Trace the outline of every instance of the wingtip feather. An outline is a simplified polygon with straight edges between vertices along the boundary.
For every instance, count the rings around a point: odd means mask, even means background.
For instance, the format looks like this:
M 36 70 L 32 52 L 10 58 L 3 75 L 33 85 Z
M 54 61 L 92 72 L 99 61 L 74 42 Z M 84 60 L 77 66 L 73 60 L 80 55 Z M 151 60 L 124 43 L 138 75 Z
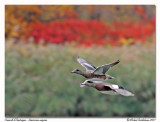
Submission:
M 116 63 L 119 63 L 120 61 L 121 60 L 117 60 Z

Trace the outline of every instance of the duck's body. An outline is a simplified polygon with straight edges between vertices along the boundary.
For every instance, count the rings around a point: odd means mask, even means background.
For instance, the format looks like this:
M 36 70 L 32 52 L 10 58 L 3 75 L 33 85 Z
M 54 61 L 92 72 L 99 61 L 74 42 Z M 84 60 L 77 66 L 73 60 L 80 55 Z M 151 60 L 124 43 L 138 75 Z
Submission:
M 88 79 L 97 80 L 103 80 L 112 79 L 113 77 L 106 74 L 102 75 L 95 74 L 90 72 L 84 72 L 78 69 L 74 70 L 73 69 L 72 73 L 76 73 L 83 76 Z
M 100 66 L 96 68 L 96 67 L 92 65 L 88 62 L 85 60 L 81 58 L 78 58 L 77 60 L 82 66 L 86 68 L 86 72 L 84 72 L 78 69 L 73 70 L 72 73 L 80 74 L 81 75 L 85 77 L 85 78 L 97 80 L 105 80 L 112 79 L 115 78 L 105 73 L 111 68 L 111 67 L 119 63 L 120 62 L 119 60 L 113 63 Z
M 88 80 L 84 81 L 82 84 L 81 82 L 81 87 L 87 86 L 92 87 L 96 89 L 102 93 L 112 95 L 116 95 L 120 94 L 124 96 L 134 96 L 134 94 L 126 90 L 121 86 L 120 86 L 113 84 L 101 81 L 95 81 Z

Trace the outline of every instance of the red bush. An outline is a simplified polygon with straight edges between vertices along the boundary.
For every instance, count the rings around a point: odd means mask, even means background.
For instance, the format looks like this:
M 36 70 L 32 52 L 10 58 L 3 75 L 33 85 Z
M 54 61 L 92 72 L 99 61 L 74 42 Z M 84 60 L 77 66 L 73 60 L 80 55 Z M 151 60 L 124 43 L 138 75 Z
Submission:
M 28 27 L 30 31 L 29 34 L 30 36 L 34 37 L 36 43 L 37 43 L 41 40 L 44 40 L 46 44 L 47 43 L 54 43 L 61 44 L 67 42 L 71 42 L 73 41 L 79 44 L 85 45 L 86 46 L 90 46 L 94 44 L 99 45 L 105 45 L 107 44 L 116 46 L 121 44 L 120 42 L 120 38 L 123 38 L 127 40 L 131 38 L 132 40 L 133 38 L 135 42 L 138 41 L 143 43 L 145 42 L 147 37 L 151 36 L 155 31 L 155 18 L 152 19 L 147 21 L 141 21 L 132 23 L 128 22 L 120 23 L 113 22 L 108 26 L 101 22 L 94 20 L 85 21 L 83 20 L 69 20 L 57 21 L 53 21 L 49 23 L 44 23 L 36 22 L 30 23 L 27 25 L 27 29 Z

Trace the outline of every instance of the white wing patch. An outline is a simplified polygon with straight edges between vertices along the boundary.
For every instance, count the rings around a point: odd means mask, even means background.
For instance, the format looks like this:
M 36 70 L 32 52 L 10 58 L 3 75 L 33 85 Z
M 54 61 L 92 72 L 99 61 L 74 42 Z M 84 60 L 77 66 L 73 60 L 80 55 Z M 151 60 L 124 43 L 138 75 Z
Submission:
M 115 89 L 119 89 L 119 86 L 117 85 L 113 85 L 111 86 Z

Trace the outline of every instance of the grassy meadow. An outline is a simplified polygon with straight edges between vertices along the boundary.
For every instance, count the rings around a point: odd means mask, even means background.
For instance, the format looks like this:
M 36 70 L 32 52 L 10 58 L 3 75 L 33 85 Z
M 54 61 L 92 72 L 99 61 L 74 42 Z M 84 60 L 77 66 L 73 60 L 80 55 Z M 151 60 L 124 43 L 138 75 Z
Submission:
M 129 46 L 113 47 L 99 47 L 93 46 L 89 48 L 81 47 L 77 47 L 73 45 L 48 45 L 44 46 L 40 44 L 39 45 L 20 43 L 15 44 L 11 41 L 7 41 L 5 47 L 5 116 L 14 117 L 89 117 L 155 117 L 155 89 L 156 85 L 155 76 L 155 45 L 140 45 L 138 44 Z M 115 79 L 106 81 L 111 83 L 120 85 L 136 95 L 133 97 L 126 97 L 119 95 L 114 96 L 103 94 L 92 88 L 88 87 L 81 88 L 80 83 L 84 81 L 85 77 L 70 73 L 72 70 L 78 68 L 84 71 L 86 70 L 76 61 L 77 55 L 87 60 L 94 65 L 98 66 L 115 61 L 119 59 L 120 63 L 112 68 L 108 73 L 110 75 L 115 77 Z

